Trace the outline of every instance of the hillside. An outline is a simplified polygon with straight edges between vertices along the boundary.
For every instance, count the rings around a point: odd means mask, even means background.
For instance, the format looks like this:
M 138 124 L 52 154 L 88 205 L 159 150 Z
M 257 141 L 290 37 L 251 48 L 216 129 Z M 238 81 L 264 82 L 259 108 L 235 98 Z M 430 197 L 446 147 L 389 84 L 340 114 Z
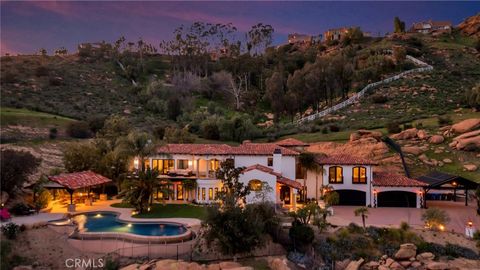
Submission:
M 148 72 L 136 78 L 139 84 L 135 87 L 114 61 L 98 61 L 76 55 L 62 56 L 14 56 L 2 57 L 1 104 L 2 138 L 31 139 L 36 137 L 35 147 L 47 138 L 50 130 L 56 127 L 60 138 L 65 137 L 65 127 L 70 123 L 80 120 L 89 121 L 95 118 L 121 114 L 130 120 L 131 125 L 152 132 L 159 126 L 186 127 L 195 142 L 211 142 L 226 141 L 233 143 L 248 139 L 264 141 L 273 140 L 283 137 L 295 137 L 308 142 L 348 142 L 352 133 L 359 129 L 378 131 L 386 135 L 388 125 L 396 125 L 403 129 L 414 127 L 425 130 L 430 134 L 436 134 L 443 124 L 439 124 L 439 118 L 444 118 L 454 123 L 469 118 L 480 118 L 479 113 L 471 109 L 466 93 L 480 81 L 480 54 L 475 48 L 475 39 L 455 31 L 450 35 L 432 36 L 416 34 L 396 35 L 380 39 L 368 39 L 351 46 L 333 45 L 326 48 L 319 46 L 305 50 L 287 45 L 266 53 L 264 63 L 257 66 L 254 58 L 236 59 L 209 63 L 211 70 L 218 70 L 245 61 L 245 67 L 252 77 L 252 87 L 245 95 L 242 102 L 243 108 L 235 110 L 230 99 L 213 91 L 220 86 L 213 80 L 205 78 L 190 78 L 176 79 L 171 72 L 168 59 L 159 55 L 146 56 L 145 65 Z M 353 54 L 357 62 L 364 65 L 372 60 L 371 56 L 395 46 L 405 47 L 407 53 L 431 64 L 435 69 L 431 72 L 413 75 L 376 89 L 359 102 L 324 118 L 297 127 L 291 123 L 293 111 L 281 115 L 277 126 L 272 126 L 272 112 L 274 104 L 268 101 L 262 81 L 271 76 L 279 66 L 285 67 L 284 72 L 290 75 L 285 80 L 285 87 L 295 87 L 293 74 L 297 71 L 306 72 L 312 65 L 312 55 L 322 58 L 338 54 Z M 424 151 L 429 159 L 443 160 L 450 154 L 457 161 L 441 166 L 443 170 L 461 174 L 480 181 L 476 172 L 464 172 L 463 165 L 468 162 L 476 162 L 476 154 L 453 150 L 447 154 L 449 138 L 442 144 Z M 428 166 L 416 155 L 410 155 L 409 163 L 416 176 L 436 167 Z M 364 69 L 358 68 L 352 88 L 346 95 L 351 95 L 365 84 L 358 78 L 373 67 L 367 64 Z M 399 170 L 399 161 L 392 152 L 381 148 L 386 167 L 391 165 Z M 382 78 L 413 67 L 409 62 L 395 67 L 375 76 Z M 348 152 L 348 146 L 335 145 L 319 146 L 326 153 L 337 146 Z M 285 96 L 290 98 L 293 93 L 286 91 Z M 326 108 L 328 100 L 319 105 Z M 381 61 L 391 61 L 387 55 Z M 342 101 L 340 96 L 332 102 Z M 437 147 L 444 147 L 442 154 Z M 312 112 L 311 106 L 305 113 Z

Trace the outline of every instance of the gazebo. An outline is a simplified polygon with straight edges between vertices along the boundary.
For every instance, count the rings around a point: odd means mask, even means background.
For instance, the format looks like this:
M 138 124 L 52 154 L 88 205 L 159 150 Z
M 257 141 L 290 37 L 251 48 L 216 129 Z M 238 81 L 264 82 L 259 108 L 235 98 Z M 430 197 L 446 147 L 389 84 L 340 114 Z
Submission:
M 456 190 L 465 190 L 465 205 L 468 206 L 468 190 L 475 190 L 479 184 L 471 180 L 465 178 L 461 176 L 448 174 L 441 172 L 435 171 L 420 177 L 417 179 L 429 185 L 424 187 L 425 202 L 424 206 L 426 209 L 426 197 L 427 193 L 431 190 L 453 190 L 453 201 L 456 201 Z
M 94 172 L 90 171 L 81 171 L 83 172 L 66 173 L 58 175 L 53 176 L 49 176 L 48 179 L 56 184 L 51 185 L 57 188 L 62 187 L 70 194 L 70 204 L 68 208 L 69 212 L 75 212 L 75 206 L 73 202 L 73 195 L 74 191 L 79 189 L 86 188 L 90 188 L 95 186 L 102 185 L 107 183 L 112 182 L 112 180 Z

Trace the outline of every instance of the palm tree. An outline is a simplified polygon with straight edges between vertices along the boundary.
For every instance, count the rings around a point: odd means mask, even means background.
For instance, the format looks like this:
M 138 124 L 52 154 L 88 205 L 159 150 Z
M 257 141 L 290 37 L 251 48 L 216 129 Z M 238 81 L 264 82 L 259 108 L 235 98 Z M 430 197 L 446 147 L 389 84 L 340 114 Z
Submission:
M 125 190 L 121 193 L 124 202 L 128 203 L 141 213 L 148 209 L 152 203 L 153 193 L 158 184 L 157 178 L 159 174 L 158 170 L 148 168 L 144 171 L 139 171 L 137 175 L 133 175 L 126 183 Z
M 368 216 L 369 212 L 367 207 L 363 206 L 356 209 L 354 211 L 355 216 L 360 216 L 362 217 L 362 221 L 364 229 L 366 229 L 366 219 Z
M 140 167 L 140 171 L 145 171 L 145 159 L 154 152 L 155 148 L 152 137 L 148 133 L 132 131 L 124 138 L 123 138 L 117 143 L 116 150 L 120 152 L 120 153 L 124 153 L 131 157 L 135 157 L 139 159 Z
M 309 152 L 302 152 L 299 157 L 299 161 L 304 171 L 304 186 L 306 186 L 306 182 L 307 174 L 308 171 L 315 171 L 316 183 L 315 194 L 315 198 L 318 203 L 318 171 L 321 167 L 316 163 L 314 154 Z

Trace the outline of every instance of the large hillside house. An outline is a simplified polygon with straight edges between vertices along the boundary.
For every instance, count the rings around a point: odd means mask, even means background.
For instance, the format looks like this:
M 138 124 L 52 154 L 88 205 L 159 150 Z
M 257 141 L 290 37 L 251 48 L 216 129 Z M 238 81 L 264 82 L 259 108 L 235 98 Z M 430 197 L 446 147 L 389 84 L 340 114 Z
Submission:
M 409 30 L 409 32 L 415 33 L 422 33 L 426 34 L 435 33 L 443 33 L 447 32 L 447 33 L 451 32 L 452 28 L 452 23 L 449 21 L 434 21 L 430 20 L 428 21 L 413 23 L 412 26 Z
M 312 44 L 313 40 L 313 37 L 310 35 L 295 33 L 288 35 L 288 43 L 291 44 L 304 44 L 308 45 Z
M 299 155 L 309 145 L 295 139 L 287 139 L 274 143 L 253 143 L 247 140 L 238 146 L 231 146 L 224 144 L 168 144 L 157 148 L 156 153 L 148 158 L 146 166 L 160 170 L 160 179 L 169 179 L 171 183 L 170 193 L 160 193 L 153 195 L 158 199 L 164 199 L 174 201 L 195 201 L 199 203 L 210 203 L 217 200 L 217 192 L 222 189 L 222 181 L 216 177 L 216 172 L 220 167 L 220 163 L 229 159 L 234 162 L 234 166 L 244 168 L 239 180 L 245 184 L 250 186 L 252 190 L 251 194 L 245 199 L 247 203 L 255 202 L 258 198 L 257 192 L 262 190 L 268 200 L 286 207 L 296 207 L 297 203 L 307 200 L 318 200 L 323 190 L 333 189 L 340 194 L 340 205 L 362 205 L 376 207 L 386 206 L 409 207 L 422 207 L 422 188 L 427 185 L 422 182 L 396 174 L 386 173 L 374 173 L 372 168 L 378 164 L 368 159 L 355 157 L 343 154 L 335 155 L 318 155 L 315 160 L 318 165 L 318 169 L 311 171 L 306 171 L 299 162 Z M 196 189 L 186 190 L 184 184 L 187 180 L 196 182 Z M 263 189 L 264 185 L 268 185 L 271 189 Z M 138 160 L 135 165 L 138 169 Z

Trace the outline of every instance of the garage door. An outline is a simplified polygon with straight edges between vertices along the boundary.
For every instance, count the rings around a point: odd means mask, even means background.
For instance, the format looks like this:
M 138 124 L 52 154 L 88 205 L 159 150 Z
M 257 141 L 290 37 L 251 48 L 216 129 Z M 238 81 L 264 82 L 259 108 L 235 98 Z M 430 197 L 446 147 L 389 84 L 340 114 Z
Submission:
M 339 195 L 339 205 L 363 206 L 367 205 L 366 204 L 366 193 L 362 191 L 352 190 L 335 190 Z
M 416 194 L 412 192 L 398 191 L 386 191 L 378 193 L 377 200 L 377 206 L 380 207 L 410 207 L 415 208 L 416 206 Z

